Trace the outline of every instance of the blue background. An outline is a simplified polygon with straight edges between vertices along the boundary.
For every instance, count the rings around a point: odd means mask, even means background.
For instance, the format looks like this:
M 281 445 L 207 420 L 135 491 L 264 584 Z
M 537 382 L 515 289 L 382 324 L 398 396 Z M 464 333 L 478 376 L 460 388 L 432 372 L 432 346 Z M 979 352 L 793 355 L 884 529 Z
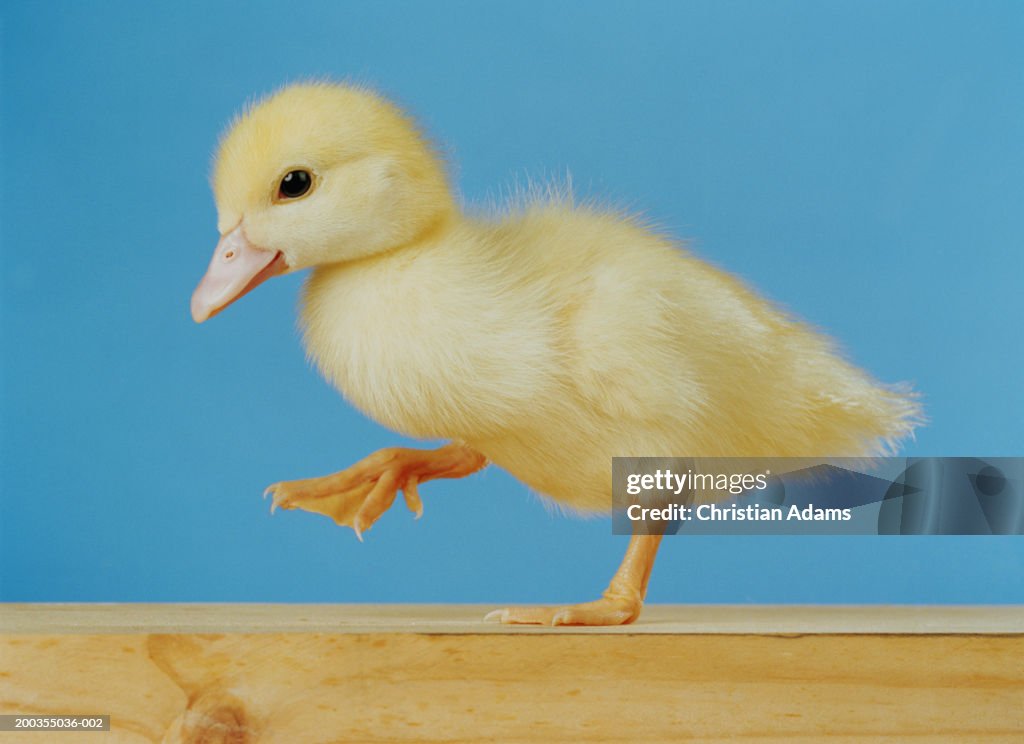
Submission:
M 207 173 L 218 133 L 244 100 L 298 78 L 324 74 L 371 83 L 410 109 L 452 156 L 456 185 L 468 203 L 498 196 L 517 179 L 572 174 L 577 191 L 633 206 L 841 341 L 851 357 L 884 381 L 911 380 L 923 393 L 931 422 L 905 450 L 912 454 L 1021 455 L 1024 438 L 1024 298 L 1024 3 L 919 2 L 481 3 L 164 3 L 24 3 L 5 8 L 3 21 L 2 384 L 2 599 L 7 600 L 564 601 L 590 599 L 603 588 L 626 546 L 605 520 L 560 517 L 499 470 L 424 487 L 426 514 L 419 523 L 400 507 L 385 516 L 363 543 L 319 516 L 293 512 L 270 517 L 259 493 L 271 481 L 328 473 L 401 439 L 357 414 L 307 366 L 293 324 L 299 276 L 274 280 L 201 328 L 190 321 L 187 302 L 217 239 Z M 668 539 L 655 570 L 650 600 L 680 602 L 1024 602 L 1024 540 L 1017 538 L 735 538 Z

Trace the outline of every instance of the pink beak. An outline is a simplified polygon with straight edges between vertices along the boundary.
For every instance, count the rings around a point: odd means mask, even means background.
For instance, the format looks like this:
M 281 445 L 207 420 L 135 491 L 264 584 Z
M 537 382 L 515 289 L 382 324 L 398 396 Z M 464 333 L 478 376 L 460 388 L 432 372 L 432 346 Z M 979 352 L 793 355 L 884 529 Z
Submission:
M 261 249 L 250 243 L 240 225 L 220 238 L 206 273 L 193 293 L 191 301 L 191 313 L 195 322 L 202 323 L 269 278 L 285 272 L 288 267 L 281 253 Z

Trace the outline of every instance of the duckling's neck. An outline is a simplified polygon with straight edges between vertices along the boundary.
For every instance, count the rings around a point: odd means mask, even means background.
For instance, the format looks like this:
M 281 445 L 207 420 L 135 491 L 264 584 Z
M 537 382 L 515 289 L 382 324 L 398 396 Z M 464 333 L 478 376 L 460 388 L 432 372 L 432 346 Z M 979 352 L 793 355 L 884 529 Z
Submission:
M 465 250 L 484 237 L 484 231 L 476 224 L 456 210 L 440 216 L 426 225 L 413 237 L 402 243 L 353 259 L 315 267 L 311 275 L 325 274 L 334 275 L 348 271 L 360 272 L 371 267 L 404 266 L 411 262 L 443 252 L 460 249 Z

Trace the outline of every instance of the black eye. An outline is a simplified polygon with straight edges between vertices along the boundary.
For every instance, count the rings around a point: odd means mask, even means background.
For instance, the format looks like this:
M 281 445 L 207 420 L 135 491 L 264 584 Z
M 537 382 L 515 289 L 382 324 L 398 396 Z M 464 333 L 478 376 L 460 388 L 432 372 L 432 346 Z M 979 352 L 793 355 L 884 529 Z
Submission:
M 290 199 L 301 197 L 309 191 L 312 185 L 312 176 L 308 171 L 302 170 L 294 170 L 287 173 L 283 178 L 279 187 L 279 198 Z

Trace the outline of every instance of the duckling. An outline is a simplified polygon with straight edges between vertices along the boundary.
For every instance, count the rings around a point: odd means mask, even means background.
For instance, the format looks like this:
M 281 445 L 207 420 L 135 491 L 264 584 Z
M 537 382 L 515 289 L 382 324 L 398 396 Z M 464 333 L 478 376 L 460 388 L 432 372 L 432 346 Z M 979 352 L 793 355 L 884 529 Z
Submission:
M 200 324 L 273 275 L 310 268 L 300 308 L 304 345 L 319 370 L 358 410 L 408 437 L 448 441 L 438 449 L 387 448 L 331 476 L 275 483 L 268 488 L 275 508 L 315 511 L 353 529 L 359 539 L 401 494 L 409 510 L 422 514 L 421 485 L 433 479 L 465 477 L 492 463 L 558 504 L 583 513 L 611 510 L 611 458 L 619 455 L 754 456 L 859 456 L 880 453 L 911 432 L 919 419 L 919 404 L 906 388 L 882 386 L 840 357 L 825 337 L 787 315 L 736 280 L 626 214 L 574 204 L 569 196 L 536 198 L 489 218 L 465 213 L 453 196 L 442 160 L 410 117 L 375 92 L 345 84 L 315 83 L 289 86 L 248 109 L 230 126 L 219 147 L 212 178 L 221 239 L 191 302 L 192 317 Z M 611 625 L 633 622 L 641 610 L 661 536 L 635 534 L 607 590 L 595 602 L 557 607 L 509 607 L 487 615 L 504 623 Z

